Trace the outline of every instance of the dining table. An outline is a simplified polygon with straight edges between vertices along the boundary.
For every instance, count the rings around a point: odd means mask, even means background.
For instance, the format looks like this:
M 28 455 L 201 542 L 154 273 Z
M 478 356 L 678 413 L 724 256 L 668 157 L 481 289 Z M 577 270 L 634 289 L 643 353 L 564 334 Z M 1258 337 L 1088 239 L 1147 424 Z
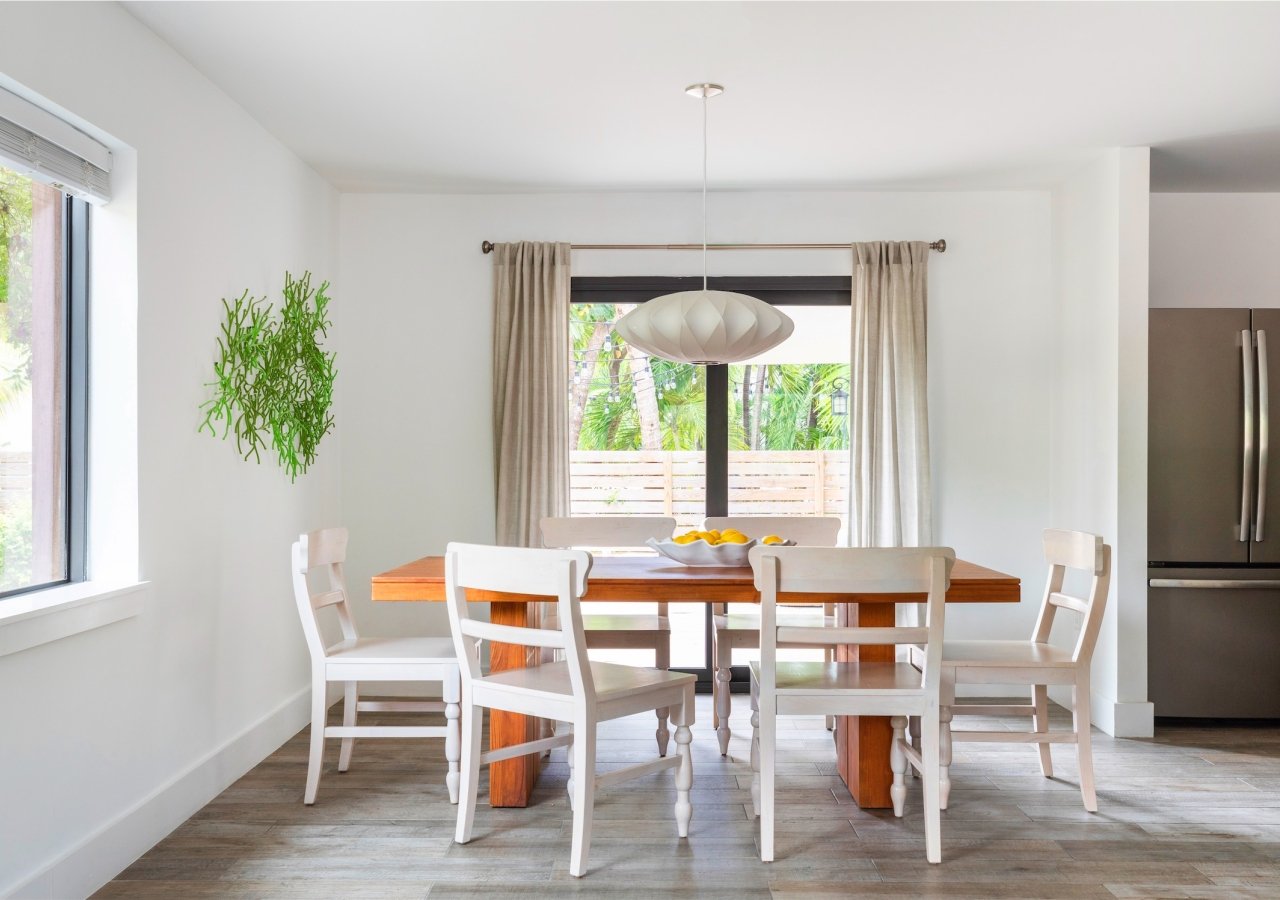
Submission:
M 658 556 L 600 556 L 594 558 L 582 602 L 760 603 L 751 567 L 688 567 Z M 892 732 L 888 716 L 850 716 L 837 718 L 835 742 L 839 773 L 853 800 L 862 808 L 890 808 L 892 776 L 889 760 Z M 805 605 L 836 604 L 838 625 L 865 627 L 893 627 L 897 603 L 923 603 L 924 594 L 845 593 L 825 594 L 781 593 L 778 602 Z M 426 556 L 372 577 L 372 600 L 382 602 L 442 602 L 445 598 L 445 569 L 443 556 Z M 946 603 L 1017 603 L 1020 599 L 1020 579 L 967 561 L 955 561 L 946 596 Z M 533 754 L 493 763 L 490 770 L 490 802 L 493 807 L 526 807 L 540 772 L 541 755 Z M 489 603 L 492 623 L 524 627 L 533 627 L 537 604 L 555 599 L 544 596 L 468 590 L 468 602 Z M 495 750 L 537 738 L 537 718 L 491 709 L 489 746 Z M 494 643 L 490 649 L 490 672 L 538 665 L 537 652 L 520 645 Z M 892 662 L 895 657 L 894 645 L 838 646 L 837 661 Z

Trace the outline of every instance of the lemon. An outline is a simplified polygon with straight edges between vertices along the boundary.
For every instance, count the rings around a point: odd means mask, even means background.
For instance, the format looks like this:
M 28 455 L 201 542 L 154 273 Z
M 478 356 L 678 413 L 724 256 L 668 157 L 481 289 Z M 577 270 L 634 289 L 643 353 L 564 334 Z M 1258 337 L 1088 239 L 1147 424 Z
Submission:
M 781 544 L 785 542 L 784 539 L 776 535 L 767 535 L 762 540 L 762 544 L 769 545 Z
M 698 534 L 692 531 L 685 534 L 677 536 L 673 539 L 675 543 L 682 545 L 692 543 L 698 539 Z
M 749 539 L 744 535 L 738 532 L 726 532 L 722 534 L 721 542 L 724 543 L 743 544 L 747 543 Z

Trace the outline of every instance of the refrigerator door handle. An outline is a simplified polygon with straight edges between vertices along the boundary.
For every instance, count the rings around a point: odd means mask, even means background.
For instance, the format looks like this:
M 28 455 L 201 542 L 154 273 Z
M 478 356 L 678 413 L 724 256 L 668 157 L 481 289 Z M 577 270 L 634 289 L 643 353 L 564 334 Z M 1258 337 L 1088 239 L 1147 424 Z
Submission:
M 1269 457 L 1269 378 L 1266 334 L 1265 330 L 1258 330 L 1256 334 L 1257 362 L 1258 425 L 1257 432 L 1258 451 L 1257 484 L 1253 541 L 1260 542 L 1264 539 L 1265 508 Z
M 1254 378 L 1252 346 L 1252 335 L 1250 329 L 1243 329 L 1241 333 L 1242 367 L 1243 377 L 1243 455 L 1242 488 L 1239 541 L 1248 543 L 1250 536 L 1250 509 L 1252 489 L 1254 434 L 1253 412 L 1254 406 Z
M 1176 579 L 1152 578 L 1148 582 L 1150 588 L 1203 589 L 1280 589 L 1280 580 L 1272 579 L 1247 580 L 1243 579 Z

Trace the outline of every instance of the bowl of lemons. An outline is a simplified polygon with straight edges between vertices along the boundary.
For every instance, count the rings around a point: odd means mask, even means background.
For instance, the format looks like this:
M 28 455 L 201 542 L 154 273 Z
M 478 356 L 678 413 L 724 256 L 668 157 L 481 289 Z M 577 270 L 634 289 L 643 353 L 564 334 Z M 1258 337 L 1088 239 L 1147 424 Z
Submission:
M 774 546 L 789 546 L 795 543 L 776 535 L 770 535 L 758 540 L 750 537 L 735 529 L 703 531 L 692 530 L 666 541 L 660 541 L 650 538 L 646 543 L 661 555 L 684 565 L 699 566 L 735 567 L 749 565 L 748 556 L 750 549 L 758 544 Z

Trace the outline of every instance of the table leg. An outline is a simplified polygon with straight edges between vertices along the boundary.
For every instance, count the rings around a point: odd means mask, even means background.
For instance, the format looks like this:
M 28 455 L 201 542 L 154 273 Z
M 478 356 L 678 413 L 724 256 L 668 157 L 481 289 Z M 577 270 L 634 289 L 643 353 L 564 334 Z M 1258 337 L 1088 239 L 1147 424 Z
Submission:
M 490 764 L 490 802 L 493 807 L 527 807 L 539 773 L 541 754 L 536 753 Z M 498 710 L 490 710 L 490 750 L 535 740 L 539 720 L 534 717 Z M 490 606 L 490 622 L 526 628 L 530 624 L 528 616 L 535 614 L 536 606 L 522 602 L 492 602 Z M 498 672 L 528 666 L 528 647 L 494 642 L 490 647 L 490 672 Z
M 892 732 L 889 718 L 881 716 L 850 716 L 837 718 L 836 734 L 838 770 L 855 802 L 862 808 L 891 808 L 892 804 L 889 790 L 893 780 L 889 760 Z M 840 604 L 839 610 L 840 624 L 856 627 L 892 627 L 895 623 L 895 605 L 891 603 Z M 845 645 L 837 648 L 837 661 L 895 661 L 895 648 L 891 645 Z

